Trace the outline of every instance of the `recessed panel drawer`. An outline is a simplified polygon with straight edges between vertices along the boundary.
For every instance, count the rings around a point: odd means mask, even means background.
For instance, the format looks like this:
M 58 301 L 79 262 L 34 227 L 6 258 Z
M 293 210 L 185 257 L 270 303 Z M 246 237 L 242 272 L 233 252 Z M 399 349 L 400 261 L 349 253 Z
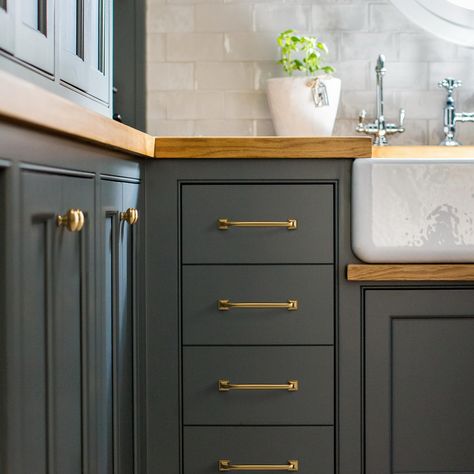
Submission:
M 183 263 L 332 263 L 334 259 L 333 252 L 334 224 L 333 193 L 333 184 L 207 184 L 201 185 L 189 184 L 182 187 L 182 247 Z M 228 225 L 219 224 L 219 220 L 227 219 Z
M 302 474 L 334 474 L 334 466 L 333 427 L 186 427 L 184 431 L 184 474 L 219 474 L 219 461 L 227 461 L 231 465 L 267 465 L 271 471 L 270 466 L 282 466 L 287 465 L 289 461 L 297 462 L 298 472 Z M 256 470 L 251 472 L 261 472 Z
M 333 344 L 333 265 L 193 265 L 183 267 L 183 344 L 231 345 L 236 344 Z M 226 305 L 218 304 L 224 300 L 239 306 L 226 309 Z M 276 304 L 282 307 L 257 307 Z M 288 301 L 296 302 L 293 306 Z
M 184 347 L 183 352 L 183 396 L 184 424 L 212 425 L 217 424 L 312 424 L 330 425 L 334 423 L 333 408 L 333 348 L 329 346 L 279 347 L 261 347 L 241 346 L 239 347 Z M 255 385 L 262 387 L 257 390 Z M 270 389 L 274 385 L 279 387 Z

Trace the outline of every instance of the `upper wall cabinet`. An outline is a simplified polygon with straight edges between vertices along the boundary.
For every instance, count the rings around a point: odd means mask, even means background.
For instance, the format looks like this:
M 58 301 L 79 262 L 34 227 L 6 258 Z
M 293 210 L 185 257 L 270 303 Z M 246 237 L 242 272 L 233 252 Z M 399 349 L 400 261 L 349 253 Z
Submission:
M 106 102 L 108 102 L 110 69 L 110 20 L 111 13 L 109 0 L 65 0 L 60 6 L 60 79 Z
M 14 23 L 13 8 L 14 6 L 12 0 L 0 0 L 0 49 L 3 49 L 11 54 L 13 52 L 14 36 Z
M 111 116 L 112 62 L 111 50 L 112 43 L 111 36 L 112 0 L 0 0 L 0 68 L 4 68 L 39 85 L 105 114 Z
M 54 74 L 54 0 L 16 0 L 15 5 L 15 47 L 14 54 L 20 59 L 50 74 Z M 13 3 L 15 0 L 7 0 L 5 1 Z

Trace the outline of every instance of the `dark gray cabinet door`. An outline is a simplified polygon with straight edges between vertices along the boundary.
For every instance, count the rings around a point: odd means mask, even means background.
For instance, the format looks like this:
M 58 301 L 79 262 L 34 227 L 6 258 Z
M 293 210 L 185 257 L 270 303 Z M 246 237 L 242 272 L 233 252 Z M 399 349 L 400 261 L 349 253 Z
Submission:
M 107 414 L 105 423 L 106 433 L 101 433 L 106 437 L 108 448 L 102 455 L 105 466 L 103 472 L 118 474 L 130 474 L 135 472 L 135 402 L 134 380 L 136 305 L 135 295 L 136 265 L 136 246 L 137 240 L 136 227 L 121 219 L 121 213 L 128 209 L 137 207 L 138 193 L 138 184 L 101 180 L 101 230 L 103 238 L 103 281 L 101 331 L 103 338 L 102 360 L 104 375 L 102 383 L 105 396 L 103 406 Z
M 95 389 L 93 374 L 95 345 L 93 326 L 95 316 L 93 310 L 92 286 L 94 282 L 93 259 L 94 221 L 93 179 L 24 172 L 22 176 L 22 261 L 22 290 L 21 323 L 17 326 L 20 333 L 21 346 L 17 350 L 21 368 L 14 387 L 9 387 L 10 397 L 15 393 L 21 416 L 18 421 L 20 437 L 14 440 L 20 459 L 12 472 L 46 474 L 53 472 L 66 472 L 72 474 L 81 474 L 91 469 L 93 447 L 95 443 L 95 411 L 93 394 Z M 85 225 L 81 232 L 72 232 L 56 225 L 56 215 L 65 213 L 69 208 L 80 208 L 85 214 Z
M 474 289 L 398 289 L 365 291 L 365 354 L 366 474 L 416 473 L 474 473 Z

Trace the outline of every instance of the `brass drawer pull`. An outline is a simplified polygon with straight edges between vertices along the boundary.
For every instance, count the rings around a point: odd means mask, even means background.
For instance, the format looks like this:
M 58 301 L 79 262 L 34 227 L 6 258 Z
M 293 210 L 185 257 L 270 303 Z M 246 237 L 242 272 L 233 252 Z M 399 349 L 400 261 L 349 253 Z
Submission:
M 298 300 L 289 300 L 283 303 L 275 302 L 231 302 L 230 300 L 222 299 L 218 301 L 218 310 L 223 311 L 227 311 L 232 308 L 249 309 L 266 309 L 279 308 L 286 309 L 289 311 L 296 311 L 298 308 Z
M 120 220 L 128 222 L 128 224 L 133 225 L 137 223 L 139 218 L 139 214 L 137 209 L 133 208 L 128 208 L 125 212 L 121 212 L 120 215 Z
M 85 222 L 85 217 L 83 212 L 79 209 L 70 209 L 63 215 L 58 215 L 56 218 L 56 223 L 58 227 L 64 227 L 68 230 L 72 232 L 78 232 L 82 230 L 84 226 Z
M 219 472 L 232 471 L 289 471 L 294 472 L 298 471 L 299 465 L 298 460 L 289 460 L 287 464 L 281 465 L 272 465 L 258 464 L 260 465 L 250 464 L 246 465 L 232 464 L 230 460 L 219 460 L 218 462 Z
M 294 392 L 298 391 L 299 387 L 299 382 L 296 380 L 289 380 L 287 384 L 232 384 L 229 380 L 223 379 L 218 380 L 218 388 L 220 392 L 227 392 L 231 390 L 285 390 L 290 392 Z
M 283 227 L 289 230 L 293 230 L 297 229 L 297 219 L 289 219 L 283 222 L 279 222 L 267 221 L 269 222 L 261 221 L 232 221 L 226 218 L 219 218 L 218 221 L 218 228 L 221 230 L 226 230 L 232 227 Z

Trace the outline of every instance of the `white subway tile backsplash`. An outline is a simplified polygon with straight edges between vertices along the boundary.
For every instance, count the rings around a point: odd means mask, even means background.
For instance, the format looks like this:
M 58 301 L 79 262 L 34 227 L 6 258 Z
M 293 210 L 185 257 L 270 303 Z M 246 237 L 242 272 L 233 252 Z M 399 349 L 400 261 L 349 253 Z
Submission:
M 195 123 L 195 135 L 200 136 L 249 136 L 253 135 L 253 120 L 239 120 L 217 119 L 215 120 L 197 120 Z
M 252 9 L 250 5 L 242 4 L 224 4 L 220 5 L 212 4 L 203 4 L 195 6 L 195 17 L 196 31 L 203 32 L 231 32 L 235 31 L 239 32 L 252 31 Z
M 159 63 L 149 63 L 147 70 L 147 89 L 150 91 L 159 90 L 163 91 L 170 90 L 192 90 L 194 87 L 194 63 Z
M 464 85 L 456 94 L 458 110 L 474 112 L 474 50 L 450 44 L 423 31 L 400 14 L 389 0 L 147 0 L 147 126 L 150 133 L 166 135 L 270 135 L 274 133 L 265 95 L 266 79 L 285 75 L 277 62 L 280 53 L 275 38 L 282 30 L 292 28 L 307 34 L 315 34 L 328 44 L 331 53 L 326 62 L 336 67 L 336 75 L 342 79 L 342 94 L 334 135 L 354 135 L 358 114 L 362 108 L 367 110 L 369 119 L 373 119 L 375 106 L 375 62 L 379 53 L 384 53 L 387 59 L 385 106 L 387 120 L 398 121 L 398 108 L 403 107 L 407 110 L 406 131 L 403 135 L 389 137 L 392 144 L 438 144 L 442 137 L 442 110 L 446 94 L 437 88 L 437 81 L 449 75 L 463 80 Z M 464 144 L 474 145 L 474 125 L 459 123 L 458 134 Z
M 196 88 L 199 90 L 252 90 L 254 81 L 254 68 L 252 63 L 248 62 L 198 62 L 196 65 Z
M 225 97 L 224 108 L 225 118 L 236 119 L 266 119 L 270 117 L 266 96 L 264 93 L 258 92 L 226 92 Z
M 377 33 L 366 33 L 352 32 L 342 34 L 341 47 L 341 60 L 368 59 L 376 58 L 382 52 L 386 57 L 388 61 L 393 61 L 397 60 L 398 54 L 397 47 L 398 43 L 398 39 L 395 34 Z
M 407 18 L 391 3 L 382 4 L 378 3 L 369 4 L 370 22 L 370 30 L 376 32 L 410 32 L 408 31 L 418 32 L 422 30 L 418 27 Z
M 147 63 L 162 61 L 166 60 L 166 34 L 149 33 L 146 37 L 146 59 Z
M 276 34 L 268 33 L 253 33 L 229 33 L 225 35 L 224 43 L 225 55 L 226 60 L 248 61 L 259 60 L 279 60 L 279 50 L 276 41 Z
M 224 117 L 224 93 L 214 91 L 210 92 L 204 91 L 173 91 L 168 94 L 166 106 L 166 118 L 171 119 L 182 119 L 180 120 L 191 119 L 195 120 L 204 119 L 219 119 Z
M 362 31 L 367 30 L 368 24 L 368 5 L 365 4 L 345 5 L 329 4 L 321 5 L 316 4 L 312 6 L 312 28 L 315 32 L 322 30 L 329 30 L 333 31 L 344 30 Z
M 224 53 L 224 35 L 219 33 L 192 33 L 176 34 L 167 34 L 166 51 L 166 56 L 168 61 L 218 61 L 223 59 Z
M 154 33 L 181 32 L 189 32 L 194 30 L 194 7 L 190 6 L 180 5 L 152 4 L 148 5 L 146 21 L 147 25 L 147 32 Z
M 455 57 L 456 51 L 456 46 L 445 41 L 437 38 L 427 33 L 400 33 L 400 51 L 399 56 L 401 61 L 438 61 L 451 60 Z
M 278 4 L 267 3 L 255 5 L 255 25 L 256 31 L 270 31 L 278 33 L 291 28 L 297 30 L 308 30 L 311 17 L 311 7 L 308 5 L 302 5 L 294 4 L 289 5 L 285 4 L 284 5 Z

